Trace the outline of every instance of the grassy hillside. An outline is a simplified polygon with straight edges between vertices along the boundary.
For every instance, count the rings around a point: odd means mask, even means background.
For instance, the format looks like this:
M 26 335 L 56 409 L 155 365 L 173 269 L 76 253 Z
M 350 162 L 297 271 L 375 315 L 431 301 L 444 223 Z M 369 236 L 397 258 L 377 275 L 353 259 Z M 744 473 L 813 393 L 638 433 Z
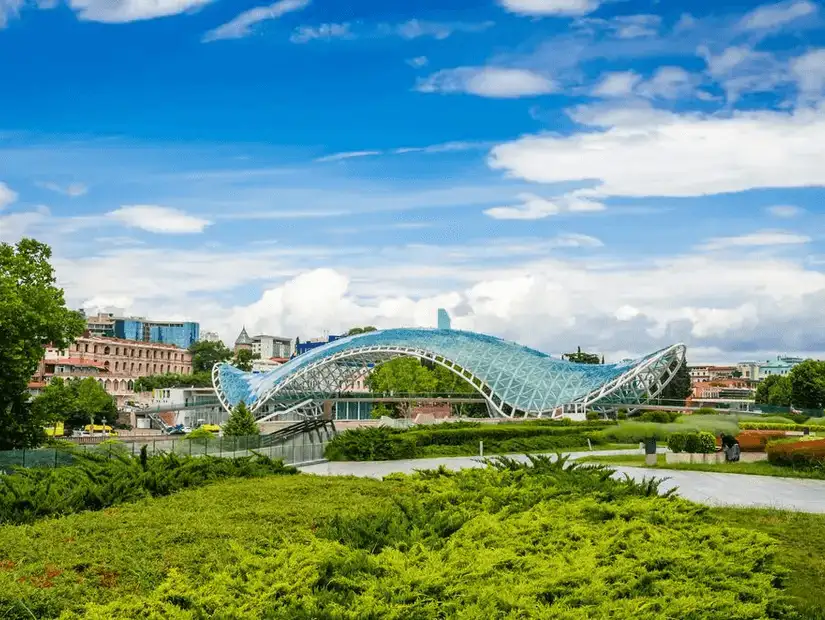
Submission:
M 757 529 L 783 534 L 781 512 L 763 521 L 743 518 L 741 512 L 713 511 L 674 497 L 659 498 L 653 486 L 612 481 L 600 470 L 566 471 L 543 461 L 531 469 L 508 463 L 496 470 L 472 470 L 456 474 L 436 472 L 381 481 L 299 475 L 224 482 L 162 498 L 20 526 L 0 526 L 0 618 L 370 618 L 659 618 L 731 618 L 800 617 L 787 605 L 786 592 L 803 597 L 809 606 L 817 604 L 821 587 L 796 588 L 795 574 L 783 579 L 784 565 L 800 573 L 802 565 L 784 537 L 778 544 Z M 801 534 L 821 530 L 825 519 L 811 516 Z M 816 579 L 822 570 L 804 569 Z

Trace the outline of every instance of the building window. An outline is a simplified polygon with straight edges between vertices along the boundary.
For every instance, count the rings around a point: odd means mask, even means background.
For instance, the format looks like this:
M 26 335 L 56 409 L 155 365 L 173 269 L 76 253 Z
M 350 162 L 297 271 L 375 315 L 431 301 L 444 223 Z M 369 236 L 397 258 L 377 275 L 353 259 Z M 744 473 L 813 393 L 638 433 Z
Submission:
M 143 368 L 142 370 L 142 363 L 139 363 L 138 366 L 138 372 L 142 372 Z
M 134 363 L 131 363 L 130 368 L 130 372 L 134 372 Z
M 115 355 L 119 356 L 120 354 L 120 348 L 118 347 L 116 347 L 115 351 Z
M 153 364 L 153 372 L 156 372 L 157 370 L 157 364 Z
M 105 355 L 109 355 L 110 353 L 110 347 L 108 346 L 107 345 L 104 349 L 103 354 Z
M 115 371 L 119 370 L 119 363 L 117 360 L 115 363 Z
M 93 353 L 96 354 L 98 353 L 98 347 L 99 346 L 95 345 L 93 347 Z

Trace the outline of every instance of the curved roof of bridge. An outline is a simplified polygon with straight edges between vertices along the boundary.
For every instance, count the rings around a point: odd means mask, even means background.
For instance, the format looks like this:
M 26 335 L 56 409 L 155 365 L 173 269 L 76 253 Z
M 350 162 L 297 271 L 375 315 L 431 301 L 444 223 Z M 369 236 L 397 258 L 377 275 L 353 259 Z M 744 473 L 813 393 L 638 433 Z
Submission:
M 216 387 L 226 404 L 233 406 L 242 401 L 255 408 L 274 392 L 287 386 L 296 375 L 310 368 L 319 368 L 328 359 L 332 363 L 349 353 L 355 355 L 366 350 L 385 351 L 406 350 L 409 355 L 421 354 L 443 358 L 463 368 L 482 381 L 506 404 L 521 411 L 546 411 L 582 398 L 647 361 L 672 349 L 671 347 L 636 360 L 606 365 L 594 365 L 573 363 L 515 343 L 479 333 L 451 330 L 398 328 L 366 333 L 340 339 L 311 350 L 268 372 L 260 374 L 244 373 L 225 363 L 215 369 Z

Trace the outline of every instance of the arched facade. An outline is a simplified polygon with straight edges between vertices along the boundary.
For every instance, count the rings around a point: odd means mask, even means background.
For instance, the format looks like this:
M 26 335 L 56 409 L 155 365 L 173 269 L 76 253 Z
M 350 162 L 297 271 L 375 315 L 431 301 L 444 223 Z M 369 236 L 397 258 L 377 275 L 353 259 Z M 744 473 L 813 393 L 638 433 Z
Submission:
M 637 360 L 608 365 L 589 365 L 572 363 L 520 345 L 482 334 L 452 330 L 414 329 L 391 329 L 363 334 L 337 340 L 312 350 L 267 373 L 262 374 L 244 373 L 227 364 L 217 364 L 213 369 L 213 381 L 219 400 L 228 411 L 243 400 L 260 418 L 263 405 L 283 402 L 284 410 L 292 403 L 312 400 L 317 402 L 333 396 L 378 365 L 396 357 L 409 356 L 439 364 L 462 377 L 484 397 L 491 416 L 559 416 L 566 412 L 644 402 L 660 393 L 684 360 L 685 348 L 680 343 Z

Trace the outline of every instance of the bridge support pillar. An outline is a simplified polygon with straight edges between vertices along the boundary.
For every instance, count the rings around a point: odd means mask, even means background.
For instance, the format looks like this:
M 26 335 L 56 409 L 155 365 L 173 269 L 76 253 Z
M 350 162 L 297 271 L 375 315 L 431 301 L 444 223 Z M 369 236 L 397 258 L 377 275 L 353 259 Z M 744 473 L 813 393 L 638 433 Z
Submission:
M 334 405 L 333 401 L 328 400 L 323 402 L 323 408 L 322 419 L 329 420 L 334 420 Z

